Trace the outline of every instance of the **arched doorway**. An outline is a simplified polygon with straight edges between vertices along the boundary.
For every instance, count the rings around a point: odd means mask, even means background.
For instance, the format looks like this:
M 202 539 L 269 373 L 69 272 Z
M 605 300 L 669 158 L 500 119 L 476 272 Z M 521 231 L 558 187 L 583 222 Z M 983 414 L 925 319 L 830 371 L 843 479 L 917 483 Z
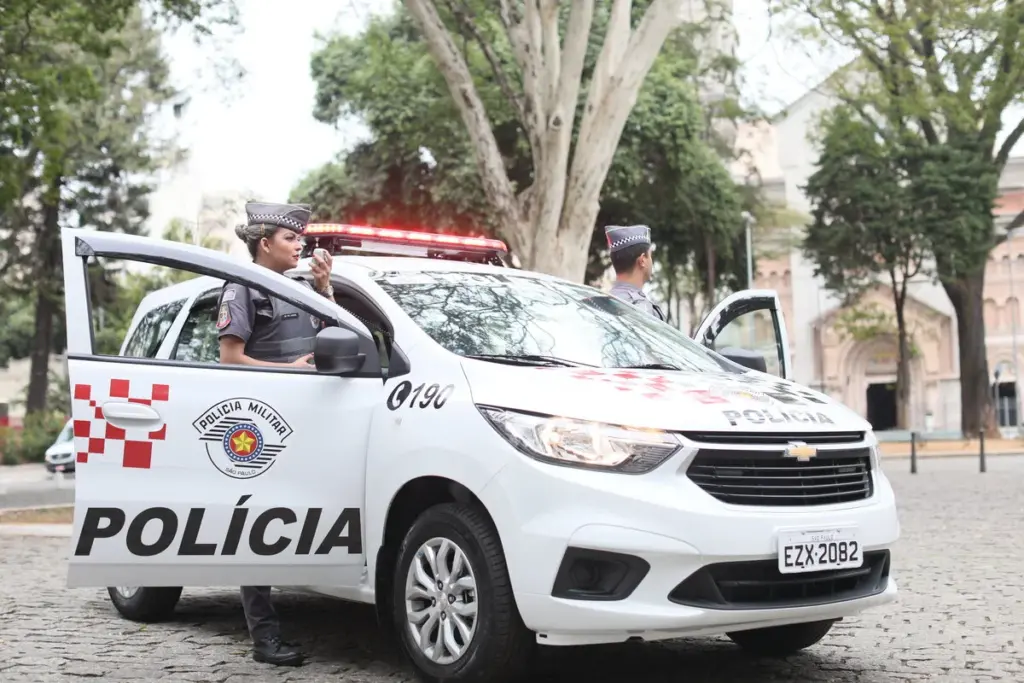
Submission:
M 895 338 L 889 335 L 885 335 L 853 343 L 849 348 L 844 365 L 846 388 L 846 403 L 861 414 L 872 426 L 876 432 L 897 429 L 897 395 L 896 391 L 898 356 L 898 348 Z M 914 379 L 917 373 L 916 363 L 913 359 L 910 364 L 911 408 L 912 414 Z M 908 414 L 908 421 L 912 422 L 912 416 Z
M 896 344 L 886 338 L 868 342 L 862 352 L 865 389 L 866 418 L 876 432 L 895 429 L 897 425 L 897 395 L 896 391 L 898 352 Z

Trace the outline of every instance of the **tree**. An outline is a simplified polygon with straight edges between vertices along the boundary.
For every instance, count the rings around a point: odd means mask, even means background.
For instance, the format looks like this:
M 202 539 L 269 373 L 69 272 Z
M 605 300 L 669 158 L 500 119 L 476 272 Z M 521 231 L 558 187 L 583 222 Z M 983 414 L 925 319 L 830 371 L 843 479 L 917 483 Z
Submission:
M 228 246 L 224 239 L 219 236 L 207 233 L 202 235 L 198 226 L 179 218 L 174 218 L 166 226 L 162 234 L 162 239 L 172 241 L 200 246 L 204 248 L 220 251 L 228 251 Z
M 909 281 L 923 271 L 930 246 L 922 229 L 922 211 L 915 210 L 910 188 L 917 165 L 915 155 L 920 147 L 912 137 L 903 145 L 888 142 L 847 107 L 837 107 L 825 120 L 817 168 L 803 188 L 812 206 L 812 221 L 806 231 L 803 248 L 808 257 L 816 263 L 816 274 L 824 279 L 827 288 L 840 294 L 848 304 L 855 304 L 861 295 L 884 278 L 893 298 L 897 347 L 897 427 L 909 429 L 911 343 L 905 313 Z M 887 320 L 871 325 L 868 335 L 886 335 L 890 330 Z
M 631 0 L 615 0 L 610 9 L 600 55 L 586 86 L 586 98 L 577 124 L 577 110 L 584 84 L 584 65 L 596 11 L 594 0 L 518 2 L 507 0 L 498 2 L 403 0 L 422 33 L 432 58 L 443 76 L 468 133 L 485 194 L 495 214 L 500 232 L 527 268 L 582 280 L 590 235 L 599 210 L 599 198 L 622 131 L 645 78 L 672 29 L 678 25 L 683 0 L 652 0 L 634 26 Z M 496 132 L 468 63 L 481 53 L 493 69 L 503 95 L 512 106 L 531 153 L 532 176 L 528 186 L 514 187 L 505 168 Z M 576 144 L 572 149 L 573 132 L 578 128 Z
M 920 142 L 918 177 L 910 188 L 916 205 L 928 208 L 928 235 L 937 275 L 957 314 L 962 416 L 963 434 L 970 436 L 985 428 L 995 436 L 996 430 L 986 356 L 982 298 L 987 255 L 1005 236 L 996 233 L 992 212 L 1003 166 L 1024 132 L 1024 118 L 1018 121 L 1000 143 L 1004 118 L 1024 94 L 1024 4 L 999 0 L 898 3 L 836 3 L 829 0 L 777 0 L 778 7 L 798 10 L 812 19 L 815 30 L 829 41 L 851 50 L 859 57 L 846 73 L 831 80 L 832 91 L 890 142 L 912 133 Z
M 332 220 L 494 235 L 500 224 L 485 197 L 465 129 L 441 75 L 433 65 L 424 42 L 407 13 L 400 11 L 372 22 L 362 36 L 332 36 L 312 57 L 312 70 L 317 86 L 315 117 L 330 124 L 347 114 L 356 114 L 370 127 L 370 139 L 299 181 L 290 199 L 312 204 L 316 220 Z M 692 80 L 698 69 L 688 41 L 696 29 L 690 25 L 672 34 L 652 67 L 625 126 L 603 190 L 597 224 L 646 222 L 653 227 L 660 257 L 686 262 L 697 243 L 702 251 L 710 242 L 718 265 L 713 278 L 716 288 L 730 277 L 725 261 L 738 255 L 732 248 L 742 236 L 740 193 L 707 140 L 705 120 Z M 482 58 L 469 62 L 481 97 L 486 100 L 507 175 L 517 187 L 530 184 L 532 176 L 532 153 L 490 65 Z M 591 225 L 586 280 L 593 282 L 610 266 L 603 231 Z M 592 70 L 599 56 L 599 45 L 593 45 L 583 71 Z
M 27 357 L 31 352 L 33 337 L 34 316 L 32 306 L 25 298 L 8 297 L 0 301 L 0 320 L 4 321 L 0 329 L 0 368 L 6 368 L 10 360 Z
M 50 144 L 60 144 L 70 125 L 68 106 L 100 97 L 102 87 L 89 60 L 104 59 L 115 49 L 117 32 L 127 24 L 139 5 L 168 28 L 190 25 L 198 36 L 208 36 L 215 25 L 233 25 L 238 21 L 234 0 L 103 0 L 85 2 L 61 2 L 53 0 L 5 0 L 0 16 L 0 137 L 0 214 L 31 190 L 24 185 L 25 178 L 31 175 L 43 148 Z
M 47 392 L 49 357 L 53 349 L 55 325 L 62 309 L 62 280 L 59 233 L 61 226 L 82 226 L 137 233 L 147 217 L 152 173 L 160 164 L 162 150 L 149 129 L 153 114 L 174 94 L 167 84 L 169 70 L 160 52 L 160 35 L 143 18 L 141 12 L 134 12 L 122 31 L 100 38 L 111 47 L 108 57 L 99 58 L 70 44 L 54 48 L 66 59 L 78 62 L 89 69 L 101 91 L 96 99 L 77 99 L 56 105 L 63 110 L 64 125 L 59 137 L 38 137 L 29 151 L 37 159 L 21 181 L 25 192 L 0 226 L 0 241 L 9 257 L 3 285 L 7 292 L 32 298 L 35 322 L 31 358 L 30 381 L 26 409 L 28 413 L 43 409 Z M 97 303 L 102 303 L 107 292 L 99 279 L 94 292 Z
M 700 294 L 703 301 L 716 301 L 719 288 L 737 289 L 744 268 L 743 252 L 738 250 L 743 238 L 743 198 L 717 151 L 710 146 L 714 139 L 705 136 L 707 123 L 697 100 L 697 91 L 687 82 L 693 74 L 693 64 L 672 38 L 650 71 L 625 126 L 601 198 L 601 220 L 606 223 L 644 223 L 654 226 L 655 256 L 660 268 L 660 283 L 668 312 L 674 311 L 673 299 L 679 296 L 680 286 L 685 282 L 689 291 Z M 592 247 L 599 247 L 601 271 L 608 266 L 603 233 L 597 232 Z M 700 274 L 696 282 L 687 282 L 689 273 Z

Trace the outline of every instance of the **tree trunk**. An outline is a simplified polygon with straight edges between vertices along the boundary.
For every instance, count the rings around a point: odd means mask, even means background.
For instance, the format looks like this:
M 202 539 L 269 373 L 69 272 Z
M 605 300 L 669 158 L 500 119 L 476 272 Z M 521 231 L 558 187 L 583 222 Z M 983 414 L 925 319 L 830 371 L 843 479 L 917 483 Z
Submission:
M 705 236 L 705 245 L 708 270 L 706 275 L 705 292 L 705 301 L 709 302 L 706 307 L 711 308 L 714 304 L 717 275 L 715 271 L 715 263 L 716 257 L 713 239 L 709 236 Z
M 636 29 L 631 31 L 631 1 L 615 0 L 608 30 L 595 68 L 570 165 L 569 150 L 593 10 L 593 2 L 573 2 L 564 44 L 559 44 L 557 3 L 527 3 L 524 20 L 513 19 L 507 3 L 501 3 L 498 11 L 507 32 L 523 78 L 523 103 L 516 103 L 534 155 L 534 186 L 515 196 L 485 109 L 461 52 L 443 21 L 433 0 L 403 0 L 423 34 L 430 53 L 445 80 L 470 136 L 483 188 L 500 224 L 500 232 L 526 268 L 582 282 L 585 275 L 587 250 L 598 213 L 600 193 L 624 127 L 645 78 L 672 29 L 678 25 L 682 0 L 652 0 Z M 507 73 L 495 66 L 498 81 L 506 82 Z
M 983 307 L 984 265 L 977 272 L 954 281 L 945 281 L 943 285 L 956 313 L 959 342 L 960 383 L 961 405 L 961 426 L 963 434 L 966 438 L 976 437 L 984 427 L 987 436 L 994 437 L 998 435 L 989 384 L 989 376 L 987 364 Z
M 668 268 L 665 308 L 668 323 L 677 326 L 676 322 L 678 318 L 676 310 L 678 298 L 676 286 L 676 278 L 674 269 Z
M 693 337 L 702 319 L 701 313 L 698 309 L 697 304 L 697 296 L 696 292 L 692 290 L 686 294 L 686 299 L 689 315 L 688 336 Z
M 25 413 L 30 414 L 45 410 L 48 390 L 50 353 L 53 343 L 54 317 L 58 309 L 54 284 L 54 274 L 59 272 L 60 243 L 59 238 L 59 193 L 60 181 L 55 181 L 55 191 L 48 194 L 43 207 L 43 223 L 39 231 L 35 246 L 36 262 L 34 284 L 36 297 L 34 341 L 31 354 L 30 377 Z
M 896 425 L 897 429 L 905 430 L 910 428 L 910 395 L 911 381 L 910 372 L 911 350 L 906 326 L 905 313 L 905 296 L 896 298 L 896 315 L 898 342 L 897 380 L 896 385 L 897 420 Z
M 584 224 L 589 229 L 583 230 L 576 228 L 563 234 L 559 237 L 552 235 L 542 244 L 536 245 L 532 253 L 521 261 L 524 269 L 535 271 L 564 278 L 574 282 L 583 282 L 585 275 L 588 258 L 588 247 L 597 211 L 595 211 L 589 222 Z

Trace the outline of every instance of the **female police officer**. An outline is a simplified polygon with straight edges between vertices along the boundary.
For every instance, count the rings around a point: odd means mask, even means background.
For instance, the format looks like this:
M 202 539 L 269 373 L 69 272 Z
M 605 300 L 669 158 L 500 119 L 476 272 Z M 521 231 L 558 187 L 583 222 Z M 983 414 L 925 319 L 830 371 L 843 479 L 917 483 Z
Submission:
M 220 359 L 222 363 L 268 366 L 306 366 L 312 354 L 314 338 L 320 326 L 319 320 L 288 303 L 236 283 L 227 283 L 222 292 L 217 323 L 220 341 Z M 301 236 L 309 220 L 310 210 L 305 206 L 248 202 L 246 206 L 248 224 L 236 227 L 236 234 L 245 242 L 255 263 L 282 274 L 297 265 L 302 248 Z M 332 260 L 329 254 L 325 262 L 315 255 L 311 266 L 316 291 L 328 298 L 333 298 L 330 276 Z
M 216 326 L 219 332 L 220 363 L 265 366 L 309 367 L 316 333 L 320 328 L 320 320 L 291 304 L 236 283 L 226 283 L 222 290 Z M 308 206 L 248 202 L 246 206 L 247 225 L 236 227 L 236 233 L 246 244 L 255 263 L 282 274 L 298 264 L 302 246 L 301 238 L 310 217 Z M 253 658 L 257 661 L 280 665 L 300 666 L 305 656 L 281 639 L 280 623 L 271 601 L 271 587 L 241 587 L 241 597 L 248 627 L 254 645 Z M 315 255 L 311 267 L 314 277 L 314 289 L 328 298 L 334 298 L 330 280 L 332 259 L 328 253 L 326 261 Z

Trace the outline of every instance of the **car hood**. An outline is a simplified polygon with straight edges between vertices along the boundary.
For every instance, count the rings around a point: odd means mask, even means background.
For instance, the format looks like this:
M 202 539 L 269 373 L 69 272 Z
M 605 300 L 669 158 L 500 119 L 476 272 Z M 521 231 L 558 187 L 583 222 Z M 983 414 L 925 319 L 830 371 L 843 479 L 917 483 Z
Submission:
M 43 455 L 46 457 L 57 455 L 61 455 L 75 451 L 74 450 L 74 441 L 69 442 L 54 444 L 47 448 Z
M 571 368 L 518 366 L 466 359 L 463 365 L 476 404 L 645 428 L 710 432 L 805 432 L 868 431 L 871 425 L 850 409 L 825 395 L 792 382 L 755 372 L 743 374 L 595 368 Z

